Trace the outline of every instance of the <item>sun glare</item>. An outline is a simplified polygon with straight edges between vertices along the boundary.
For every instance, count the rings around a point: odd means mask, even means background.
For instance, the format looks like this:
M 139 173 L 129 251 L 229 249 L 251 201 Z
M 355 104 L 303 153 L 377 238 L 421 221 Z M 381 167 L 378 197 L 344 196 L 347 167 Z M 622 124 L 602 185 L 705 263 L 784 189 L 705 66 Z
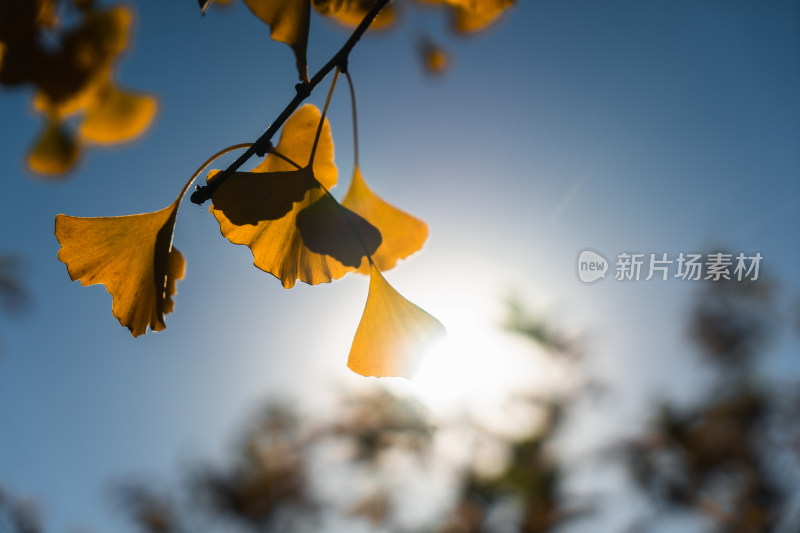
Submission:
M 417 374 L 412 380 L 412 388 L 423 401 L 434 406 L 442 404 L 462 402 L 470 396 L 484 394 L 500 385 L 498 367 L 490 365 L 491 342 L 478 342 L 459 334 L 450 334 L 431 346 L 424 356 L 422 364 Z
M 531 362 L 530 347 L 522 348 L 519 341 L 493 324 L 475 324 L 463 323 L 449 327 L 447 336 L 429 348 L 416 375 L 411 381 L 411 389 L 425 404 L 434 409 L 455 409 L 478 405 L 483 407 L 501 404 L 515 388 L 520 376 L 531 369 L 525 369 L 524 361 Z M 524 348 L 528 353 L 522 354 Z

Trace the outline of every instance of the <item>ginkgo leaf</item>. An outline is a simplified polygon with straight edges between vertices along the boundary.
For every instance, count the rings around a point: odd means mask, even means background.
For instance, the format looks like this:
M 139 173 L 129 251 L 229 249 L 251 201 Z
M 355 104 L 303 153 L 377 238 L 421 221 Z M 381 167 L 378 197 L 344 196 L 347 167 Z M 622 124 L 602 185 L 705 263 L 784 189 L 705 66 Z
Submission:
M 358 26 L 369 11 L 373 6 L 376 0 L 312 0 L 312 4 L 316 11 L 325 16 L 330 18 L 343 25 L 350 27 L 354 27 Z M 394 10 L 391 5 L 386 5 L 379 13 L 370 25 L 369 30 L 380 30 L 385 29 L 395 23 L 396 18 Z
M 423 66 L 426 72 L 430 74 L 439 75 L 444 73 L 450 65 L 450 56 L 446 50 L 429 38 L 425 38 L 421 43 L 419 47 L 421 57 Z
M 143 335 L 149 327 L 156 332 L 165 328 L 164 315 L 174 309 L 172 297 L 176 292 L 176 281 L 184 276 L 185 262 L 181 253 L 172 246 L 172 237 L 178 206 L 183 193 L 173 204 L 156 212 L 126 216 L 82 218 L 58 214 L 55 223 L 55 235 L 62 246 L 57 257 L 66 264 L 71 280 L 80 280 L 82 285 L 103 284 L 113 298 L 112 313 L 135 336 Z
M 386 281 L 374 264 L 370 269 L 370 283 L 368 296 L 364 311 L 353 341 L 348 360 L 348 368 L 363 376 L 387 377 L 412 377 L 417 369 L 419 361 L 426 347 L 446 332 L 440 321 L 403 297 Z
M 294 112 L 285 123 L 283 127 L 280 140 L 276 148 L 277 152 L 296 163 L 301 167 L 307 166 L 312 152 L 314 139 L 321 117 L 321 111 L 312 104 L 306 104 Z M 313 166 L 313 177 L 329 190 L 336 185 L 338 178 L 338 171 L 334 161 L 334 146 L 331 134 L 329 122 L 325 119 L 321 130 L 314 157 Z M 258 172 L 289 171 L 299 168 L 272 154 L 267 156 L 253 171 Z
M 474 33 L 484 30 L 499 18 L 503 11 L 514 4 L 514 0 L 445 0 L 443 1 L 453 6 L 453 18 L 452 25 L 455 30 L 462 33 Z
M 314 177 L 312 170 L 307 167 L 301 170 L 260 173 L 244 172 L 231 174 L 213 193 L 211 211 L 219 222 L 222 234 L 232 242 L 248 246 L 253 253 L 255 266 L 278 277 L 285 288 L 292 288 L 298 280 L 313 285 L 338 279 L 359 266 L 366 255 L 375 252 L 381 241 L 380 232 L 362 217 L 338 204 Z M 209 174 L 208 182 L 213 181 L 216 171 Z
M 40 174 L 54 176 L 62 174 L 70 170 L 80 157 L 80 148 L 77 141 L 61 122 L 52 118 L 47 120 L 45 127 L 28 156 L 27 163 L 31 171 Z
M 487 12 L 471 11 L 456 5 L 452 11 L 452 19 L 451 23 L 454 30 L 460 33 L 468 34 L 475 33 L 485 30 L 497 20 L 502 13 L 503 9 Z
M 341 204 L 363 217 L 380 231 L 382 238 L 381 244 L 372 256 L 373 261 L 382 272 L 394 267 L 399 259 L 405 258 L 420 249 L 427 238 L 428 232 L 427 225 L 422 221 L 384 201 L 370 189 L 363 178 L 360 168 L 356 166 L 350 186 Z M 358 270 L 366 275 L 370 268 L 366 258 Z
M 270 35 L 273 40 L 287 44 L 291 47 L 295 55 L 299 77 L 301 81 L 308 81 L 306 53 L 309 31 L 310 7 L 310 0 L 243 0 L 249 9 L 261 20 L 271 27 Z
M 475 33 L 486 29 L 501 16 L 503 12 L 514 4 L 516 0 L 419 0 L 424 3 L 432 5 L 447 5 L 450 9 L 453 29 L 461 33 Z
M 155 98 L 151 96 L 118 89 L 109 78 L 107 83 L 97 91 L 93 102 L 88 106 L 85 118 L 81 124 L 78 131 L 84 139 L 101 144 L 114 144 L 129 141 L 141 135 L 151 124 L 156 113 L 157 106 Z

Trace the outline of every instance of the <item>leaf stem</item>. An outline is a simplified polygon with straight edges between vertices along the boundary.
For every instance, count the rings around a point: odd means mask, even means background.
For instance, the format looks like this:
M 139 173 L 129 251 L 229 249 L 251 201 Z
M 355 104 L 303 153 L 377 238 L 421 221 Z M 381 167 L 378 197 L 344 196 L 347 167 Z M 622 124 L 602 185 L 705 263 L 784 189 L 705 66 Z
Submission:
M 312 166 L 321 133 L 321 131 L 324 125 L 328 108 L 341 70 L 337 68 L 329 90 L 318 127 L 316 131 L 315 138 L 313 143 L 309 161 L 307 166 Z
M 269 148 L 271 139 L 289 117 L 310 94 L 319 83 L 336 67 L 346 64 L 349 54 L 378 14 L 391 0 L 377 0 L 373 6 L 365 16 L 342 47 L 338 51 L 310 80 L 296 85 L 296 94 L 266 131 L 258 138 L 252 146 L 212 180 L 204 186 L 198 186 L 191 196 L 191 201 L 197 205 L 201 205 L 210 198 L 220 185 L 254 155 L 264 156 Z
M 359 168 L 359 142 L 358 131 L 357 112 L 355 91 L 353 81 L 348 69 L 344 73 L 346 77 L 348 84 L 351 100 L 353 132 L 354 150 L 354 166 Z

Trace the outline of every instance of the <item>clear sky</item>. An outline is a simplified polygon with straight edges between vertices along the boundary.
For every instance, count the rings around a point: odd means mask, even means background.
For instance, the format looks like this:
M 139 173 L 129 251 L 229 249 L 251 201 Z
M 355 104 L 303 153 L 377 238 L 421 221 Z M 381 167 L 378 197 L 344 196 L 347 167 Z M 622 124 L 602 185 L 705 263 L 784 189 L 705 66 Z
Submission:
M 694 284 L 677 280 L 623 283 L 611 279 L 617 253 L 694 253 L 714 247 L 763 256 L 762 270 L 780 280 L 786 312 L 796 308 L 800 257 L 800 8 L 796 2 L 707 1 L 621 2 L 523 0 L 490 32 L 467 39 L 451 36 L 440 13 L 408 4 L 399 28 L 363 39 L 349 61 L 359 97 L 362 172 L 378 195 L 427 221 L 431 234 L 424 250 L 386 275 L 401 293 L 442 320 L 454 333 L 498 319 L 505 296 L 514 292 L 571 329 L 590 332 L 593 369 L 602 378 L 625 387 L 611 426 L 624 426 L 641 414 L 624 399 L 679 392 L 698 379 L 693 363 L 674 354 L 685 351 L 683 316 Z M 239 4 L 201 18 L 195 1 L 136 1 L 137 25 L 133 45 L 117 68 L 121 85 L 157 94 L 161 111 L 147 136 L 112 150 L 92 150 L 69 180 L 53 184 L 27 174 L 21 162 L 39 126 L 26 91 L 0 91 L 0 153 L 4 162 L 4 223 L 0 228 L 0 251 L 21 254 L 35 306 L 28 316 L 0 322 L 0 484 L 41 501 L 50 531 L 64 531 L 83 524 L 97 531 L 117 529 L 120 523 L 103 493 L 109 482 L 131 473 L 170 480 L 185 459 L 222 453 L 259 401 L 281 393 L 324 404 L 326 390 L 363 380 L 346 370 L 346 356 L 366 297 L 367 279 L 356 275 L 326 286 L 283 289 L 277 280 L 253 267 L 250 251 L 227 242 L 206 206 L 181 205 L 174 241 L 188 263 L 164 331 L 133 339 L 111 314 L 111 296 L 100 286 L 84 288 L 69 279 L 53 233 L 54 215 L 105 216 L 154 211 L 171 204 L 186 179 L 206 157 L 225 146 L 254 140 L 292 97 L 296 74 L 290 49 L 269 40 L 266 27 Z M 342 185 L 332 192 L 341 197 L 353 166 L 349 98 L 341 85 L 329 113 Z M 425 30 L 452 52 L 453 65 L 444 77 L 433 79 L 422 72 L 414 41 Z M 346 38 L 348 33 L 314 16 L 309 45 L 309 67 L 313 73 Z M 576 257 L 585 247 L 597 250 L 612 262 L 609 278 L 586 286 L 576 277 Z M 797 373 L 800 364 L 786 357 L 776 367 Z M 322 106 L 324 87 L 311 100 Z

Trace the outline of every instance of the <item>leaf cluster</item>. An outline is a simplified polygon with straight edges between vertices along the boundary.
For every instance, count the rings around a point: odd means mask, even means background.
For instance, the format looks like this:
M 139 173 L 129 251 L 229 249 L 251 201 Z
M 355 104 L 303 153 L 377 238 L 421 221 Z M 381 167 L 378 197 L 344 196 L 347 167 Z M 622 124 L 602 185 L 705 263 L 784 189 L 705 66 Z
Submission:
M 34 86 L 33 109 L 44 118 L 43 127 L 27 158 L 27 167 L 35 173 L 58 177 L 73 168 L 80 158 L 85 147 L 92 145 L 110 145 L 127 142 L 137 137 L 149 127 L 156 113 L 156 100 L 151 96 L 121 88 L 115 80 L 115 64 L 129 46 L 133 15 L 130 8 L 119 5 L 106 8 L 97 7 L 92 0 L 28 0 L 0 2 L 0 87 Z

